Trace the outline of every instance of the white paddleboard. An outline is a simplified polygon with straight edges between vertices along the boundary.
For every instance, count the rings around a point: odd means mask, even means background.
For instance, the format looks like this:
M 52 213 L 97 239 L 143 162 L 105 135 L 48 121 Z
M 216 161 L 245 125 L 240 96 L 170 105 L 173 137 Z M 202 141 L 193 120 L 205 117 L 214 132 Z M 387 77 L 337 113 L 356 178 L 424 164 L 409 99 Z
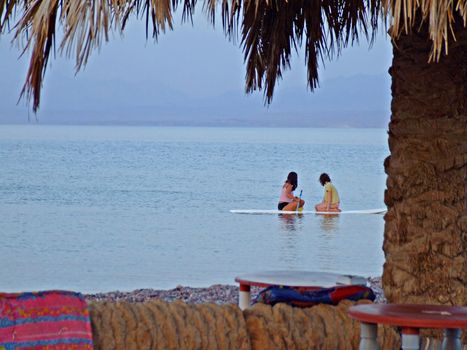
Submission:
M 354 210 L 343 211 L 339 212 L 318 212 L 314 211 L 304 210 L 300 212 L 294 211 L 268 210 L 250 209 L 238 209 L 230 210 L 231 213 L 240 214 L 320 214 L 324 215 L 335 214 L 382 214 L 388 210 L 385 208 L 378 208 L 376 209 Z

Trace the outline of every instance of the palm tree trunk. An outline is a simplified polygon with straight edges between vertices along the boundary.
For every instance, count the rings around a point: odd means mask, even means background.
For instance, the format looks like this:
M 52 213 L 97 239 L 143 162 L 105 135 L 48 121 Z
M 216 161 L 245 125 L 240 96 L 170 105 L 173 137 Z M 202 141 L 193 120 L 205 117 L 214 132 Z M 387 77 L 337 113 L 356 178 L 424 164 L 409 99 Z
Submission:
M 427 63 L 431 46 L 426 26 L 417 32 L 417 26 L 412 34 L 402 36 L 394 43 L 393 62 L 390 72 L 392 76 L 392 114 L 389 126 L 389 144 L 391 155 L 385 160 L 385 170 L 388 175 L 385 201 L 388 207 L 385 226 L 384 249 L 386 259 L 383 276 L 383 287 L 389 302 L 400 303 L 421 303 L 465 305 L 467 277 L 466 251 L 467 231 L 466 187 L 467 181 L 467 28 L 463 28 L 461 19 L 457 18 L 458 27 L 454 28 L 457 42 L 451 41 L 448 54 L 443 56 L 438 63 Z

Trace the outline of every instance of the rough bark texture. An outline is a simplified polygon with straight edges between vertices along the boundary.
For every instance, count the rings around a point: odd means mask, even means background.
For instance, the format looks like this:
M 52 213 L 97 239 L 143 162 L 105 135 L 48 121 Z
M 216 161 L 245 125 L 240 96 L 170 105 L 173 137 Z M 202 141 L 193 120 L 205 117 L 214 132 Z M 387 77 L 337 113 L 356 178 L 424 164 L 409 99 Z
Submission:
M 229 349 L 236 350 L 265 349 L 290 350 L 295 349 L 352 350 L 358 349 L 360 329 L 360 324 L 347 316 L 347 309 L 355 302 L 343 301 L 338 306 L 320 305 L 305 309 L 293 308 L 284 304 L 278 304 L 274 307 L 259 304 L 242 312 L 237 306 L 207 304 L 191 305 L 180 302 L 149 301 L 144 303 L 121 302 L 117 303 L 103 302 L 93 302 L 89 305 L 92 324 L 94 345 L 96 350 L 169 349 L 179 350 L 190 349 Z M 380 326 L 378 330 L 378 340 L 382 349 L 398 349 L 400 345 L 400 338 L 393 328 Z M 358 303 L 369 303 L 362 301 Z
M 400 303 L 422 303 L 456 305 L 466 305 L 466 240 L 467 222 L 466 199 L 467 163 L 467 28 L 462 28 L 462 22 L 459 18 L 455 30 L 457 41 L 450 45 L 448 55 L 442 57 L 439 63 L 427 63 L 431 46 L 425 26 L 411 35 L 402 36 L 394 45 L 393 65 L 390 70 L 392 77 L 392 114 L 389 126 L 389 144 L 391 155 L 386 159 L 385 168 L 388 175 L 385 199 L 388 209 L 386 216 L 384 248 L 386 259 L 382 281 L 385 294 L 389 302 Z

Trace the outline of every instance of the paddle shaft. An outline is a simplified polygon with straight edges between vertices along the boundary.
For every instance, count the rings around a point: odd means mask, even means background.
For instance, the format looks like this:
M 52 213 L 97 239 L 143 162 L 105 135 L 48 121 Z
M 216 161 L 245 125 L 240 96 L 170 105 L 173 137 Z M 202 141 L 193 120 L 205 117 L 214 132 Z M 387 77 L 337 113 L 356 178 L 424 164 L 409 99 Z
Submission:
M 297 214 L 299 211 L 299 210 L 301 199 L 302 194 L 303 190 L 300 190 L 299 199 L 296 209 Z

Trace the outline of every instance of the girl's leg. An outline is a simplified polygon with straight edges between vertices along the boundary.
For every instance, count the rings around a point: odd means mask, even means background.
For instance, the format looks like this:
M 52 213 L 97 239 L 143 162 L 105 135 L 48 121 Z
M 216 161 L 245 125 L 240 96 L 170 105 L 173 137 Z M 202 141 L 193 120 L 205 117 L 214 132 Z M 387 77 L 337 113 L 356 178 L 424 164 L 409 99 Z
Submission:
M 320 203 L 315 206 L 315 210 L 319 212 L 326 212 L 327 210 L 327 204 L 325 203 Z
M 320 203 L 315 206 L 316 211 L 321 212 L 340 212 L 339 206 L 338 202 L 337 204 L 331 204 L 328 210 L 328 206 L 327 203 Z
M 339 203 L 335 203 L 337 204 L 331 204 L 330 209 L 329 211 L 336 212 L 341 212 L 341 210 L 339 208 Z
M 288 204 L 281 210 L 286 211 L 295 211 L 297 208 L 297 204 L 299 203 L 295 202 L 292 202 Z

